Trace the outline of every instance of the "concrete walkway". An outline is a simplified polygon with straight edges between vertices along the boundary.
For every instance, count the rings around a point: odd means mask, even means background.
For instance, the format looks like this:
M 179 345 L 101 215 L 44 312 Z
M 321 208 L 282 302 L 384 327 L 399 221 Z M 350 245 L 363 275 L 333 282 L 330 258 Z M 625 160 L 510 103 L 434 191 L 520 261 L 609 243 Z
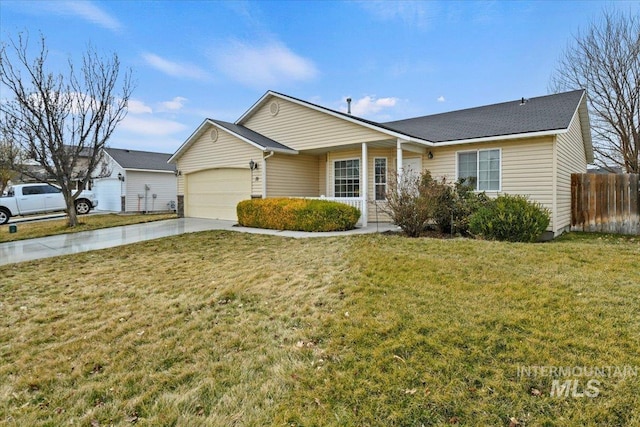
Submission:
M 370 224 L 366 227 L 343 232 L 328 232 L 316 233 L 259 229 L 240 227 L 234 227 L 235 221 L 230 221 L 190 218 L 175 219 L 124 226 L 17 241 L 0 244 L 0 265 L 27 261 L 94 250 L 113 247 L 187 233 L 209 230 L 226 230 L 258 234 L 264 234 L 296 238 L 340 236 L 356 234 L 374 233 L 398 229 L 395 225 L 383 223 L 375 224 Z

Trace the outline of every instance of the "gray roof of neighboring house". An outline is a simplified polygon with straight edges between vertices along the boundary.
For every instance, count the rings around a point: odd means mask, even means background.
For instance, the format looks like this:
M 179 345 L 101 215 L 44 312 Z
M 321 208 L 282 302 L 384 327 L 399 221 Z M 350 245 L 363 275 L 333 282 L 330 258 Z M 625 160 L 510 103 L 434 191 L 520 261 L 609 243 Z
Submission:
M 572 118 L 580 103 L 585 90 L 577 90 L 568 92 L 526 99 L 524 103 L 519 100 L 438 114 L 382 123 L 387 128 L 415 137 L 424 139 L 435 143 L 462 140 L 565 129 L 569 127 Z
M 119 165 L 125 169 L 133 169 L 165 171 L 176 171 L 176 165 L 167 163 L 172 154 L 123 149 L 111 148 L 105 148 L 105 150 Z
M 264 136 L 250 129 L 243 126 L 218 120 L 209 119 L 209 120 L 242 137 L 253 142 L 258 145 L 266 149 L 287 150 L 292 152 L 296 151 L 278 142 Z

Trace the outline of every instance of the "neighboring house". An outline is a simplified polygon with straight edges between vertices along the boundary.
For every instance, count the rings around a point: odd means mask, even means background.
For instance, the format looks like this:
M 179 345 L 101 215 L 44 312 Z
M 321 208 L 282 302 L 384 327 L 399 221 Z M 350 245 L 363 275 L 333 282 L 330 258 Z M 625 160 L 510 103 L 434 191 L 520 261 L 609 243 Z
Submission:
M 92 188 L 98 200 L 98 206 L 99 210 L 130 212 L 149 212 L 175 210 L 177 185 L 176 170 L 175 166 L 166 162 L 172 154 L 110 148 L 105 148 L 102 164 L 98 169 L 101 175 L 93 178 L 93 184 Z
M 22 166 L 28 173 L 28 175 L 24 173 L 15 174 L 17 175 L 14 183 L 29 183 L 46 182 L 55 184 L 55 177 L 48 174 L 42 166 L 38 162 L 33 159 L 26 159 Z M 73 169 L 71 179 L 73 184 L 72 188 L 76 191 L 79 187 L 79 185 L 86 174 L 90 158 L 91 149 L 83 148 L 80 152 L 75 165 Z M 84 189 L 91 190 L 91 180 L 85 184 Z
M 178 166 L 178 213 L 185 216 L 236 220 L 236 203 L 251 197 L 323 197 L 349 203 L 360 208 L 363 213 L 361 223 L 383 219 L 377 208 L 383 202 L 390 171 L 429 170 L 434 177 L 446 177 L 450 183 L 461 177 L 473 177 L 477 190 L 493 195 L 504 193 L 526 195 L 551 209 L 551 221 L 548 231 L 557 235 L 570 227 L 571 195 L 571 173 L 584 173 L 593 156 L 585 90 L 574 91 L 386 123 L 377 123 L 333 110 L 270 90 L 234 123 L 206 119 L 168 161 Z

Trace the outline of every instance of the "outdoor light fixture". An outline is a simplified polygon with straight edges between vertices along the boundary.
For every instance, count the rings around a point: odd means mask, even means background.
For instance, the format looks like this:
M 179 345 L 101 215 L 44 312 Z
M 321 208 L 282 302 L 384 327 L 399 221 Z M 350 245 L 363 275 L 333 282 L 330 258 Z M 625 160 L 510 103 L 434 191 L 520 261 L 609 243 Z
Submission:
M 252 171 L 258 168 L 258 164 L 252 160 L 250 160 L 249 165 L 251 171 L 252 169 Z
M 428 159 L 433 159 L 434 156 L 432 152 L 430 150 L 428 153 Z
M 118 173 L 118 177 L 117 175 L 119 181 L 124 182 L 125 180 L 125 178 L 122 173 Z
M 181 176 L 182 174 L 183 173 L 179 170 L 177 170 L 174 172 L 175 176 Z

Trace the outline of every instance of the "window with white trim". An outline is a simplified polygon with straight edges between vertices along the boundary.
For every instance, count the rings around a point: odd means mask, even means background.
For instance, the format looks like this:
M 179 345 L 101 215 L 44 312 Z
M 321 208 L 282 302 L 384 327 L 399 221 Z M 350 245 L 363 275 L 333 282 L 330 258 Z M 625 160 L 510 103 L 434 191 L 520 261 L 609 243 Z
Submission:
M 351 159 L 349 160 L 340 160 L 334 161 L 334 197 L 360 197 L 360 159 Z
M 374 192 L 376 201 L 386 200 L 387 182 L 387 158 L 374 158 Z
M 492 149 L 488 150 L 483 150 L 460 152 L 457 155 L 457 179 L 467 179 L 466 183 L 470 185 L 479 191 L 499 191 L 501 187 L 500 178 L 501 160 L 500 149 Z

